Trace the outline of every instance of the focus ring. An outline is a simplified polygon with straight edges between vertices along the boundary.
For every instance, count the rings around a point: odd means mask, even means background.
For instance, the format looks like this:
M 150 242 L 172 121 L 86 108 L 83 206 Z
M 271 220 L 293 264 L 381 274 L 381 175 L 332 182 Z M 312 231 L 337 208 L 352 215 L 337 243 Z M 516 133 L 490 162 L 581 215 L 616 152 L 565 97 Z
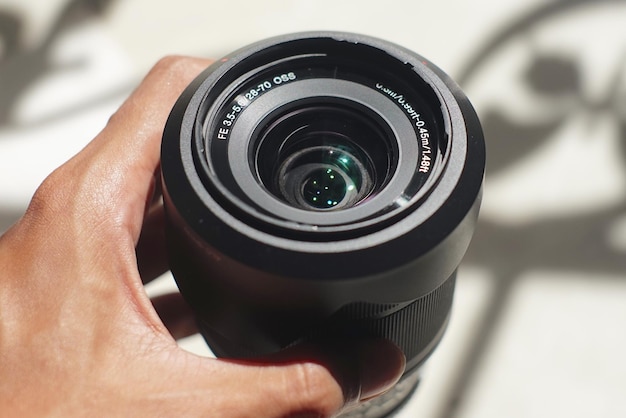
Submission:
M 377 304 L 358 302 L 347 305 L 331 316 L 318 332 L 314 332 L 309 338 L 318 339 L 331 338 L 335 335 L 388 339 L 397 345 L 405 354 L 407 361 L 407 370 L 418 365 L 424 361 L 442 337 L 451 309 L 453 299 L 456 277 L 456 271 L 436 289 L 406 305 L 402 304 Z
M 456 277 L 456 272 L 438 287 L 429 293 L 407 304 L 378 304 L 358 302 L 346 305 L 301 339 L 296 341 L 291 345 L 308 341 L 343 339 L 347 337 L 362 338 L 380 338 L 389 340 L 398 346 L 404 353 L 407 361 L 406 368 L 409 370 L 423 363 L 434 349 L 443 335 L 450 313 L 453 299 Z M 216 332 L 205 321 L 199 321 L 199 327 L 216 355 L 220 357 L 254 357 L 261 354 L 232 343 Z

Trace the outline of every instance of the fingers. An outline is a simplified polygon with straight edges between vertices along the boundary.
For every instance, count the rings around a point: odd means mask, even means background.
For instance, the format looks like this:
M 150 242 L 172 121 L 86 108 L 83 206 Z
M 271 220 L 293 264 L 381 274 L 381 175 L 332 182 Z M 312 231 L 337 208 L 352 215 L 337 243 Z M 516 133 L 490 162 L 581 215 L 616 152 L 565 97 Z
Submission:
M 398 381 L 404 371 L 406 361 L 403 352 L 394 344 L 384 339 L 360 340 L 346 339 L 344 340 L 333 340 L 302 344 L 292 347 L 261 360 L 280 363 L 315 362 L 327 368 L 342 388 L 344 400 L 347 404 L 371 398 L 384 392 Z
M 54 195 L 61 206 L 59 210 L 73 219 L 82 219 L 84 225 L 93 225 L 94 230 L 87 233 L 96 234 L 105 226 L 113 226 L 129 234 L 135 244 L 139 237 L 146 205 L 156 184 L 155 173 L 159 165 L 160 146 L 163 129 L 170 111 L 179 95 L 200 71 L 209 65 L 211 61 L 191 58 L 171 57 L 162 60 L 155 66 L 131 95 L 111 118 L 105 128 L 82 151 L 56 171 L 46 182 L 53 193 L 47 195 Z
M 392 343 L 382 340 L 367 341 L 302 345 L 261 360 L 251 361 L 217 360 L 211 366 L 213 376 L 225 376 L 222 387 L 233 389 L 229 396 L 222 400 L 230 411 L 238 410 L 238 416 L 259 416 L 259 411 L 263 411 L 263 416 L 271 417 L 302 416 L 331 417 L 344 409 L 388 390 L 398 381 L 404 371 L 405 359 L 401 351 Z M 235 399 L 236 405 L 227 405 Z
M 159 61 L 152 69 L 133 93 L 110 119 L 105 130 L 110 131 L 114 135 L 106 135 L 102 138 L 96 138 L 94 146 L 110 146 L 117 161 L 128 161 L 131 165 L 138 164 L 147 166 L 150 175 L 155 172 L 159 159 L 161 137 L 168 115 L 176 100 L 188 84 L 204 69 L 212 62 L 208 60 L 185 57 L 166 57 Z
M 160 147 L 163 130 L 170 111 L 176 100 L 186 86 L 205 68 L 210 64 L 208 60 L 178 57 L 169 57 L 163 59 L 156 64 L 140 85 L 112 117 L 103 133 L 91 143 L 97 150 L 98 155 L 125 170 L 124 183 L 119 188 L 124 191 L 126 196 L 137 196 L 135 211 L 128 214 L 128 224 L 135 239 L 138 238 L 144 207 L 140 206 L 148 200 L 155 181 L 153 174 L 157 171 L 160 153 Z
M 14 247 L 23 254 L 30 254 L 32 265 L 39 267 L 39 276 L 54 275 L 55 290 L 65 298 L 64 289 L 89 288 L 94 292 L 89 297 L 106 299 L 110 304 L 109 311 L 117 311 L 113 301 L 124 306 L 130 301 L 152 330 L 168 334 L 160 322 L 141 286 L 135 250 L 148 206 L 158 182 L 155 175 L 158 171 L 161 137 L 167 117 L 178 96 L 199 72 L 211 63 L 207 60 L 187 58 L 167 58 L 157 64 L 95 139 L 73 158 L 51 174 L 38 189 L 26 213 L 13 233 Z M 146 217 L 146 236 L 140 248 L 142 270 L 149 279 L 155 277 L 166 268 L 160 213 L 156 209 Z M 58 304 L 67 302 L 59 296 L 48 298 Z M 23 241 L 33 247 L 26 251 Z
M 21 224 L 25 227 L 37 227 L 49 237 L 55 236 L 64 241 L 64 249 L 59 242 L 54 245 L 61 254 L 80 253 L 84 264 L 104 271 L 117 269 L 116 275 L 135 278 L 137 268 L 133 251 L 139 238 L 147 206 L 158 183 L 157 177 L 161 138 L 166 119 L 175 101 L 182 91 L 200 71 L 210 64 L 209 60 L 175 57 L 160 61 L 110 120 L 101 133 L 78 154 L 50 175 L 38 189 Z M 149 279 L 165 270 L 165 260 L 160 227 L 149 227 L 141 247 L 141 265 Z M 148 225 L 159 224 L 160 213 L 156 212 L 146 220 Z M 74 245 L 79 249 L 68 248 Z

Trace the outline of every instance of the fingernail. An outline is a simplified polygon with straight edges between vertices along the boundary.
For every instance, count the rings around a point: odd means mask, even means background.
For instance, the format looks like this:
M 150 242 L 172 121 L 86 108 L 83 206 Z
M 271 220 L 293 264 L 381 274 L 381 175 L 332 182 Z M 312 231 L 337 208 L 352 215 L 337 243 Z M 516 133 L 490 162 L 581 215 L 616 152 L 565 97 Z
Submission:
M 398 381 L 404 372 L 406 364 L 406 359 L 402 351 L 394 344 L 385 340 L 377 340 L 365 342 L 359 347 L 358 356 L 358 361 L 361 387 L 359 400 L 369 399 L 385 392 L 392 388 Z

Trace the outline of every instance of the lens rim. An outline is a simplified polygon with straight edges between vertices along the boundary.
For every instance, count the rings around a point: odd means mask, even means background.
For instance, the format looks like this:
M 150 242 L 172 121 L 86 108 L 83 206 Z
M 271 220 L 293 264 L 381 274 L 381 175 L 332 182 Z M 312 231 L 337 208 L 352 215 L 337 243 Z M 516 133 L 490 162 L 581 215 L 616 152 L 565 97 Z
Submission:
M 474 109 L 455 83 L 444 73 L 422 56 L 386 41 L 361 35 L 332 32 L 310 32 L 282 36 L 265 40 L 244 48 L 223 59 L 200 75 L 181 96 L 171 114 L 165 129 L 162 153 L 162 164 L 164 195 L 172 215 L 193 230 L 198 239 L 208 242 L 218 251 L 254 268 L 280 275 L 328 281 L 366 276 L 373 277 L 370 296 L 374 301 L 383 296 L 392 300 L 400 300 L 441 283 L 442 277 L 449 277 L 460 261 L 469 243 L 478 212 L 485 164 L 485 150 L 481 127 Z M 432 171 L 432 192 L 402 213 L 402 217 L 383 224 L 379 229 L 364 229 L 362 234 L 334 234 L 338 227 L 316 229 L 309 224 L 301 228 L 293 224 L 289 235 L 277 235 L 262 216 L 243 219 L 241 209 L 225 200 L 207 179 L 212 175 L 204 158 L 205 148 L 203 122 L 212 105 L 236 89 L 229 73 L 235 70 L 239 74 L 269 67 L 305 50 L 309 56 L 323 56 L 328 48 L 341 49 L 341 53 L 358 47 L 371 64 L 372 55 L 381 60 L 380 67 L 385 68 L 384 60 L 396 62 L 412 74 L 421 87 L 435 98 L 432 106 L 443 113 L 441 132 L 446 138 L 445 161 Z M 409 263 L 424 273 L 423 280 L 407 282 L 404 277 L 392 278 L 383 273 Z M 332 262 L 337 267 L 330 272 L 322 267 Z M 271 259 L 282 259 L 282 263 L 273 263 Z M 384 250 L 385 258 L 376 256 Z M 301 270 L 304 263 L 311 268 Z
M 305 225 L 309 225 L 310 229 L 319 234 L 320 227 L 329 226 L 341 231 L 350 230 L 356 231 L 373 222 L 381 222 L 381 216 L 371 219 L 396 202 L 413 178 L 419 157 L 419 146 L 413 138 L 411 125 L 398 108 L 379 94 L 361 85 L 344 80 L 312 79 L 292 84 L 281 90 L 270 91 L 249 105 L 248 111 L 241 114 L 240 118 L 233 127 L 228 146 L 228 162 L 238 188 L 257 205 L 266 209 L 273 216 L 265 216 L 239 199 L 230 191 L 217 185 L 225 196 L 241 205 L 240 207 L 251 215 L 263 219 L 268 223 L 288 229 L 303 230 Z M 386 186 L 364 204 L 332 212 L 314 212 L 293 207 L 280 200 L 260 187 L 255 175 L 247 161 L 251 138 L 255 137 L 255 131 L 262 125 L 261 121 L 273 119 L 276 113 L 285 113 L 285 107 L 301 107 L 309 103 L 335 103 L 341 106 L 352 107 L 377 119 L 380 126 L 389 130 L 396 142 L 389 145 L 397 147 L 397 164 L 394 172 Z

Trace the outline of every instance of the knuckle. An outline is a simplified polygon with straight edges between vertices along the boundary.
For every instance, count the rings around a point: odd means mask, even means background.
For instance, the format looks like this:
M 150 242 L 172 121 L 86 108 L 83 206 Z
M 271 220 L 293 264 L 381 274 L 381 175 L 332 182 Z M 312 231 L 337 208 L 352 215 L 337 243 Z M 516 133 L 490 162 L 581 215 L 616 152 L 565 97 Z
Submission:
M 177 71 L 184 66 L 184 62 L 188 60 L 188 57 L 177 55 L 168 55 L 159 59 L 155 65 L 153 66 L 152 71 L 157 72 L 168 72 Z
M 155 76 L 173 80 L 186 79 L 189 74 L 196 74 L 200 66 L 205 67 L 206 63 L 202 60 L 186 56 L 176 55 L 169 55 L 160 59 L 153 67 L 148 76 L 149 77 Z
M 187 85 L 205 68 L 209 65 L 211 61 L 186 56 L 170 55 L 162 58 L 154 65 L 134 92 L 124 103 L 121 108 L 110 117 L 108 126 L 120 126 L 122 130 L 127 126 L 126 122 L 134 117 L 137 120 L 147 120 L 153 117 L 161 119 L 168 114 L 175 100 Z M 160 122 L 151 128 L 163 129 Z
M 38 219 L 47 219 L 51 217 L 55 217 L 59 212 L 67 208 L 68 201 L 66 192 L 67 188 L 66 177 L 63 172 L 65 170 L 61 167 L 52 172 L 41 184 L 35 192 L 27 209 L 26 214 L 28 217 Z
M 38 223 L 53 224 L 60 224 L 63 220 L 80 219 L 86 222 L 90 222 L 106 214 L 111 200 L 104 197 L 106 191 L 100 190 L 102 188 L 89 179 L 92 175 L 89 170 L 98 171 L 97 163 L 86 168 L 71 160 L 55 170 L 43 181 L 34 194 L 25 213 L 25 217 Z M 110 192 L 105 196 L 110 197 Z

